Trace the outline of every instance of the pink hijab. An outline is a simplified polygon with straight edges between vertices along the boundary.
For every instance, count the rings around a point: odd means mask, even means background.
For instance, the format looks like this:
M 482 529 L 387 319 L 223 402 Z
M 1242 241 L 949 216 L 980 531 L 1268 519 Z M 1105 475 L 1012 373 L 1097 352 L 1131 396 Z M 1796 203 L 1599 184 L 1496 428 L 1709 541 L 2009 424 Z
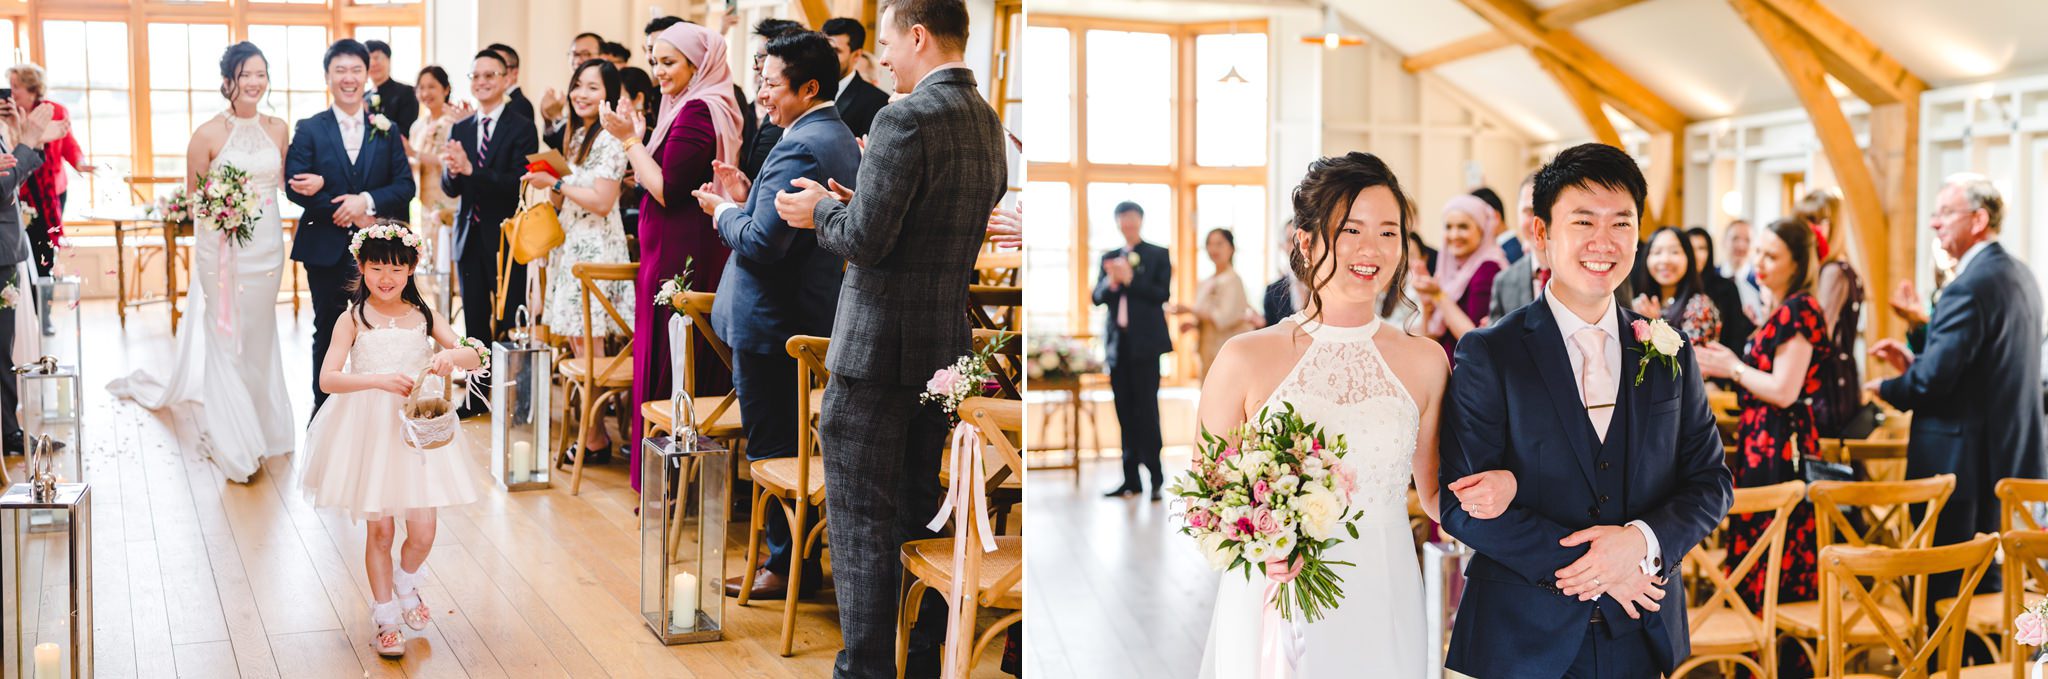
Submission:
M 686 103 L 700 99 L 708 106 L 715 130 L 717 142 L 715 158 L 729 164 L 736 164 L 741 138 L 741 116 L 733 93 L 733 85 L 727 60 L 727 46 L 722 36 L 702 26 L 684 21 L 664 30 L 657 38 L 679 50 L 696 68 L 693 79 L 679 95 L 664 95 L 659 111 L 658 122 L 651 137 L 652 149 L 659 149 L 666 140 L 668 132 Z
M 1451 213 L 1462 212 L 1470 216 L 1480 229 L 1480 244 L 1474 252 L 1462 259 L 1453 254 L 1447 244 L 1440 253 L 1433 276 L 1438 280 L 1445 299 L 1453 303 L 1461 299 L 1482 263 L 1490 261 L 1505 269 L 1507 262 L 1495 238 L 1501 228 L 1500 217 L 1487 202 L 1473 195 L 1459 195 L 1450 200 L 1444 209 L 1447 222 Z M 1427 330 L 1430 336 L 1440 336 L 1448 330 L 1440 314 L 1432 317 Z

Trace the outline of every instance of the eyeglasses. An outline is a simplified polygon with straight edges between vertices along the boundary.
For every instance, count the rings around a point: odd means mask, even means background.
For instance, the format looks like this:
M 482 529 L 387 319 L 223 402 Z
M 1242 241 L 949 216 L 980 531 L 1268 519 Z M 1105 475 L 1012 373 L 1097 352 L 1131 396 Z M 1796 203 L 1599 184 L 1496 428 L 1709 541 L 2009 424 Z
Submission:
M 570 53 L 573 58 L 580 60 L 587 60 L 596 56 L 595 51 L 584 50 L 575 50 Z
M 493 80 L 505 77 L 506 74 L 502 72 L 472 72 L 469 77 L 473 80 Z

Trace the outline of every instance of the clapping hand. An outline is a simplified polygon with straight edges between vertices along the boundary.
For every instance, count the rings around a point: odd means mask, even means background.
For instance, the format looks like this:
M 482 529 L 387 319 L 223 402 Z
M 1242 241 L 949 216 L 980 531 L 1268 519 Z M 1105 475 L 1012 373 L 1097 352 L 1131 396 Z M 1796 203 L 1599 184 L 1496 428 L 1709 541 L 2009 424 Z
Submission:
M 1890 300 L 1891 307 L 1910 323 L 1919 324 L 1929 322 L 1925 307 L 1915 289 L 1913 282 L 1909 280 L 1902 282 L 1895 290 Z
M 853 192 L 828 178 L 829 189 L 808 178 L 798 178 L 791 182 L 796 191 L 779 192 L 776 201 L 777 213 L 793 228 L 814 229 L 813 213 L 818 203 L 829 195 L 845 202 L 852 200 Z
M 457 176 L 465 176 L 473 173 L 474 167 L 470 161 L 461 142 L 457 141 L 450 141 L 445 146 L 442 152 L 442 161 L 448 173 Z
M 555 88 L 547 88 L 540 98 L 541 112 L 546 120 L 552 121 L 562 116 L 564 105 L 564 98 Z
M 714 177 L 713 182 L 705 185 L 735 203 L 746 203 L 750 194 L 751 181 L 741 170 L 720 160 L 714 160 L 713 165 Z
M 477 110 L 474 104 L 466 100 L 463 100 L 452 104 L 447 115 L 448 119 L 459 121 L 470 117 L 476 114 Z
M 718 207 L 729 202 L 723 196 L 718 193 L 713 184 L 708 182 L 703 184 L 697 189 L 692 191 L 692 196 L 697 200 L 701 210 L 707 214 L 715 216 Z M 714 230 L 717 226 L 715 219 L 713 223 Z
M 628 103 L 622 101 L 614 104 L 601 103 L 599 106 L 601 122 L 606 132 L 611 134 L 622 142 L 629 142 L 640 137 L 646 120 Z
M 1870 348 L 1871 355 L 1886 362 L 1896 371 L 1902 374 L 1907 371 L 1915 360 L 1915 356 L 1905 345 L 1894 339 L 1884 338 L 1873 344 Z
M 1728 348 L 1716 342 L 1705 342 L 1694 345 L 1696 363 L 1704 376 L 1723 379 L 1731 378 L 1740 359 Z
M 1022 241 L 1021 222 L 1021 204 L 1015 209 L 997 207 L 992 213 L 987 225 L 987 237 L 990 243 L 1000 248 L 1012 248 L 1020 246 Z
M 6 176 L 11 175 L 11 169 L 18 165 L 19 161 L 11 152 L 0 153 L 0 176 Z
M 1647 294 L 1638 294 L 1632 302 L 1633 310 L 1646 317 L 1655 318 L 1661 317 L 1663 312 L 1663 303 L 1661 299 Z
M 292 177 L 288 183 L 290 190 L 303 196 L 314 196 L 324 187 L 324 178 L 318 175 L 309 173 L 301 173 Z
M 1513 473 L 1505 470 L 1492 470 L 1469 475 L 1459 479 L 1446 488 L 1457 497 L 1462 509 L 1473 518 L 1483 520 L 1497 518 L 1509 507 L 1518 490 L 1517 482 Z

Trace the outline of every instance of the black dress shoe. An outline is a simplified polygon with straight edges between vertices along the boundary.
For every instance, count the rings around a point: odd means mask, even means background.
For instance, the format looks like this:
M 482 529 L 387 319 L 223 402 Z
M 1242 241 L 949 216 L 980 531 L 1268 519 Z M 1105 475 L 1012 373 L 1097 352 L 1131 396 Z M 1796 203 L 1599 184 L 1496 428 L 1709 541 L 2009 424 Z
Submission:
M 1150 491 L 1149 497 L 1150 501 L 1156 502 L 1162 500 L 1162 492 L 1157 488 Z
M 1140 491 L 1139 489 L 1126 486 L 1120 487 L 1104 494 L 1104 497 L 1112 498 L 1125 497 L 1137 495 Z

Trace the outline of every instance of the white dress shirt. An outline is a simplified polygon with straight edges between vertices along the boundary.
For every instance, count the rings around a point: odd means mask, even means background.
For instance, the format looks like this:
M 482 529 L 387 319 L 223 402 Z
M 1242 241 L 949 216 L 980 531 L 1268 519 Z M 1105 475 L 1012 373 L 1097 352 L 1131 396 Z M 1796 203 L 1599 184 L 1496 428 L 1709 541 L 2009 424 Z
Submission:
M 838 85 L 837 94 L 834 101 L 839 97 L 843 97 L 851 83 L 858 73 L 857 72 L 851 72 L 839 80 Z
M 1960 277 L 1967 268 L 1986 247 L 1995 241 L 1991 239 L 1985 239 L 1973 245 L 1960 257 L 1954 270 L 1954 275 L 1950 280 Z
M 336 119 L 347 156 L 351 165 L 356 162 L 366 139 L 368 129 L 366 120 L 367 112 L 360 110 L 354 114 L 347 113 L 337 106 L 333 106 L 331 111 Z M 366 190 L 360 194 L 369 205 L 367 211 L 370 217 L 376 217 L 374 200 Z
M 1565 306 L 1555 295 L 1554 282 L 1545 289 L 1543 297 L 1555 317 L 1565 344 L 1573 376 L 1580 375 L 1587 359 L 1570 338 L 1582 329 L 1590 326 L 1599 328 L 1607 334 L 1607 341 L 1601 360 L 1605 360 L 1609 375 L 1620 377 L 1622 368 L 1622 348 L 1617 304 L 1609 302 L 1604 306 L 1604 315 L 1596 322 L 1589 324 Z M 1646 538 L 1646 557 L 1639 563 L 1644 574 L 1656 574 L 1661 566 L 1661 548 L 1654 531 L 1642 520 L 1634 520 L 1625 525 L 1636 527 Z M 1588 411 L 1600 440 L 1604 442 L 1610 422 L 1594 416 Z M 1613 408 L 1605 409 L 1611 419 Z M 1576 378 L 1573 388 L 1581 389 Z M 1622 391 L 1617 389 L 1617 398 L 1621 397 Z M 1586 396 L 1581 392 L 1582 403 Z

